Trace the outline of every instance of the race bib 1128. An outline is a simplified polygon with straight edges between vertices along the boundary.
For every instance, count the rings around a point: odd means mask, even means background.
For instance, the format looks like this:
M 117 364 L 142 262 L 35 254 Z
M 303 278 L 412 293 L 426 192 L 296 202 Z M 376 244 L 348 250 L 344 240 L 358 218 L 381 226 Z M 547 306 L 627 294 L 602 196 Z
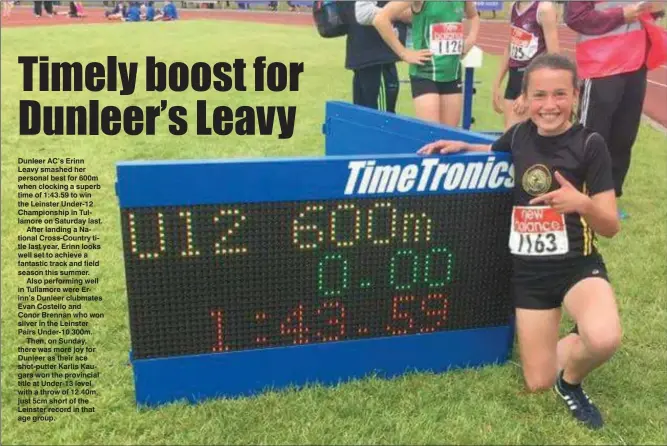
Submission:
M 512 254 L 526 256 L 546 256 L 567 254 L 569 248 L 569 244 L 564 215 L 560 214 L 548 206 L 514 206 L 512 214 L 509 247 Z
M 430 26 L 430 51 L 435 55 L 443 56 L 444 55 L 461 55 L 463 52 L 463 39 L 464 31 L 462 23 L 454 22 L 450 23 L 435 23 Z

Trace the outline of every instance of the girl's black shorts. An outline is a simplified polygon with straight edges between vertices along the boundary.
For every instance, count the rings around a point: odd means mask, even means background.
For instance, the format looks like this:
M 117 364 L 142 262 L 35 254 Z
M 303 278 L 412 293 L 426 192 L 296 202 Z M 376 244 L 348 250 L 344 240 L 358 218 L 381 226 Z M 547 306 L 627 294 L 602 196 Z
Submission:
M 569 259 L 549 261 L 537 261 L 515 258 L 513 264 L 514 270 L 512 280 L 512 295 L 515 308 L 532 309 L 551 309 L 560 308 L 568 291 L 581 280 L 592 277 L 598 277 L 609 281 L 607 270 L 602 258 L 598 253 L 573 259 Z
M 504 98 L 508 100 L 515 100 L 521 95 L 523 78 L 525 69 L 523 68 L 509 68 L 509 76 L 505 92 Z
M 412 94 L 413 99 L 419 96 L 430 93 L 434 93 L 441 95 L 462 94 L 462 80 L 460 79 L 448 82 L 440 82 L 418 77 L 411 76 L 410 78 Z

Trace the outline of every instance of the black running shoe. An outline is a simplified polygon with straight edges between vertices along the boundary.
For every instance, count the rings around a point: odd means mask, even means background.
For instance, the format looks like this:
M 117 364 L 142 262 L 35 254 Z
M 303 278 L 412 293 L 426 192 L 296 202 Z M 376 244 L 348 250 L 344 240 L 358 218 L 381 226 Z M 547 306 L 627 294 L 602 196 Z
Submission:
M 604 423 L 600 412 L 580 386 L 573 390 L 567 389 L 562 383 L 562 374 L 560 375 L 554 387 L 555 392 L 559 395 L 566 404 L 571 414 L 579 421 L 591 429 L 599 429 L 603 427 Z

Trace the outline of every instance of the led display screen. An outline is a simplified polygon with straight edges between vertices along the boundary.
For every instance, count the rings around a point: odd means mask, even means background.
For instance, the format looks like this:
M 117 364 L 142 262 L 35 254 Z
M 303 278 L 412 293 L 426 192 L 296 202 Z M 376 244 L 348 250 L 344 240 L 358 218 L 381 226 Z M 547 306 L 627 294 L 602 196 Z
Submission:
M 511 202 L 507 191 L 421 196 L 404 196 L 192 205 L 131 206 L 120 208 L 133 355 L 134 359 L 235 351 L 408 335 L 506 325 L 512 312 L 509 296 L 510 259 L 507 244 Z

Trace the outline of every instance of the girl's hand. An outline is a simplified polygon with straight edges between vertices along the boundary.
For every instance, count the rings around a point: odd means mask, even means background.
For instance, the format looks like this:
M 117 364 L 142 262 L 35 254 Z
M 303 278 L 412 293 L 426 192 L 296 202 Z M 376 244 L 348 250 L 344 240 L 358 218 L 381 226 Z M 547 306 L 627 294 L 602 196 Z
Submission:
M 460 141 L 440 140 L 435 142 L 427 144 L 418 150 L 418 154 L 424 155 L 437 154 L 450 154 L 457 153 L 466 149 L 467 144 Z
M 530 205 L 539 204 L 546 204 L 561 214 L 577 213 L 581 215 L 585 214 L 591 203 L 591 198 L 580 192 L 557 171 L 555 177 L 561 187 L 558 189 L 530 200 Z
M 422 65 L 426 62 L 430 60 L 432 56 L 431 51 L 426 49 L 420 50 L 416 50 L 406 49 L 401 56 L 401 59 L 407 63 L 417 65 Z
M 514 102 L 513 107 L 513 109 L 514 113 L 520 116 L 523 116 L 527 110 L 527 105 L 524 97 L 522 93 Z

